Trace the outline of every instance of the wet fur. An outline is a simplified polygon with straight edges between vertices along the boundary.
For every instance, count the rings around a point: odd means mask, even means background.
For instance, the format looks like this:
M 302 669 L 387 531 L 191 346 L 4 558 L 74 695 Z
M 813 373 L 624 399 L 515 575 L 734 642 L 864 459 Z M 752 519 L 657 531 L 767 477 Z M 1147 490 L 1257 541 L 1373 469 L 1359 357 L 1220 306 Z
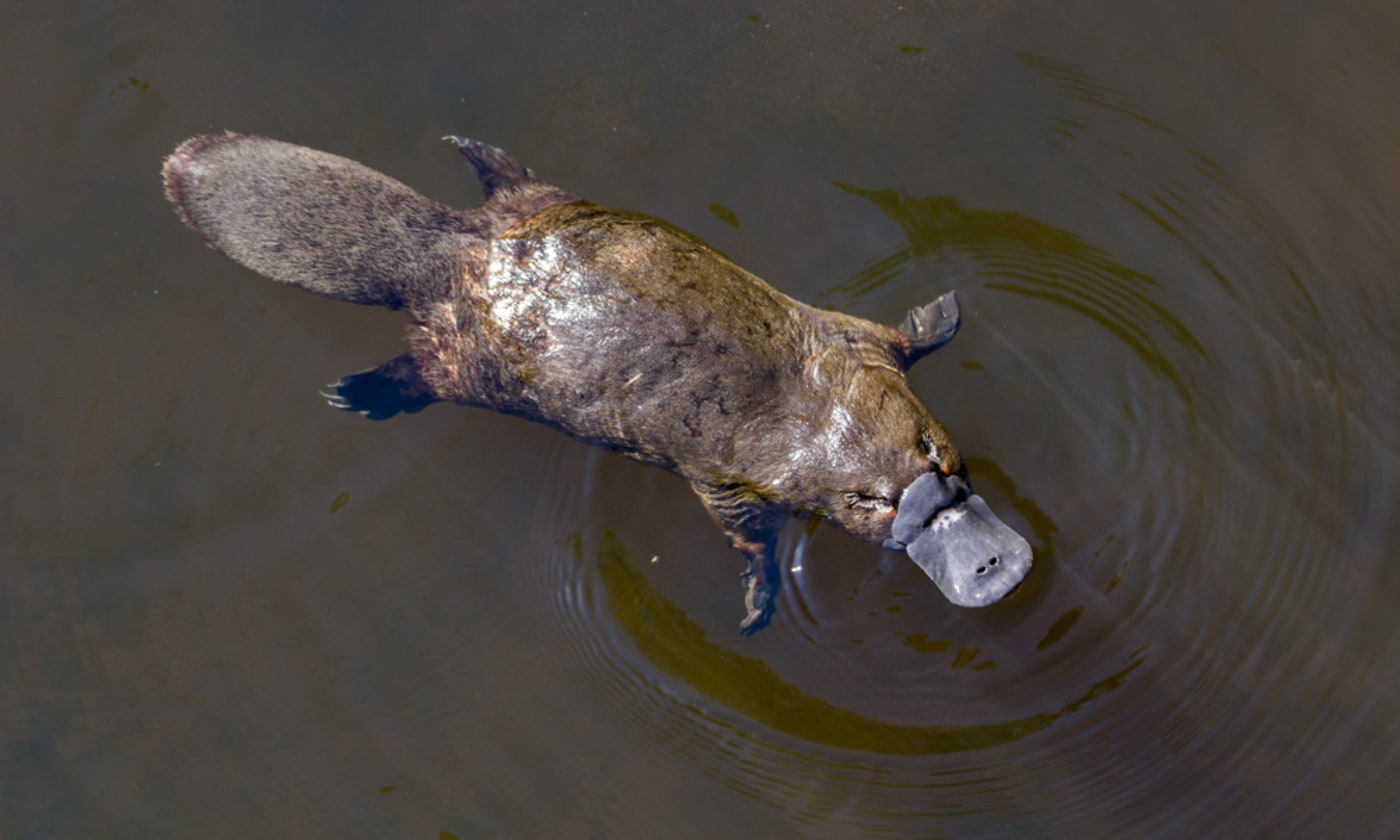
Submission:
M 779 582 L 772 547 L 780 525 L 793 513 L 822 515 L 856 536 L 875 543 L 887 538 L 900 491 L 923 472 L 963 473 L 962 463 L 947 434 L 907 388 L 903 370 L 954 333 L 958 317 L 951 296 L 912 313 L 900 330 L 806 306 L 781 294 L 690 235 L 651 217 L 605 209 L 540 180 L 503 151 L 480 142 L 453 138 L 476 172 L 487 198 L 481 207 L 456 212 L 363 165 L 334 155 L 264 138 L 229 134 L 194 138 L 177 148 L 164 166 L 166 193 L 186 224 L 214 247 L 261 275 L 340 300 L 406 309 L 414 319 L 409 352 L 336 383 L 331 404 L 379 419 L 444 400 L 501 411 L 553 426 L 584 441 L 669 470 L 687 479 L 731 541 L 748 559 L 746 632 L 767 623 Z

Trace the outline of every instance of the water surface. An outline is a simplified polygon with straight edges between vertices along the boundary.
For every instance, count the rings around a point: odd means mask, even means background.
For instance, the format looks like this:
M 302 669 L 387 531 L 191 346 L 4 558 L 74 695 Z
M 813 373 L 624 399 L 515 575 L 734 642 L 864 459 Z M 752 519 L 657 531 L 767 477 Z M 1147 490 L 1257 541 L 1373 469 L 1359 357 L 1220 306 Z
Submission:
M 1400 219 L 1400 15 L 1392 4 L 1018 4 L 648 5 L 286 3 L 271 7 L 119 2 L 16 7 L 1 37 L 3 236 L 0 248 L 0 724 L 0 837 L 949 836 L 1392 836 L 1400 832 L 1400 586 L 1397 505 Z M 601 203 L 657 215 L 697 234 L 794 297 L 888 323 L 952 287 L 961 291 L 963 333 L 911 372 L 911 383 L 960 444 L 977 490 L 1037 551 L 1032 577 L 1008 602 L 976 612 L 952 608 L 907 558 L 798 521 L 780 539 L 785 585 L 773 626 L 743 639 L 739 562 L 682 482 L 518 420 L 444 405 L 379 424 L 325 408 L 318 387 L 402 351 L 401 316 L 320 299 L 261 280 L 202 246 L 164 205 L 157 176 L 162 156 L 188 135 L 226 129 L 261 133 L 353 156 L 457 207 L 480 199 L 466 168 L 439 136 L 455 132 L 505 146 L 545 177 Z

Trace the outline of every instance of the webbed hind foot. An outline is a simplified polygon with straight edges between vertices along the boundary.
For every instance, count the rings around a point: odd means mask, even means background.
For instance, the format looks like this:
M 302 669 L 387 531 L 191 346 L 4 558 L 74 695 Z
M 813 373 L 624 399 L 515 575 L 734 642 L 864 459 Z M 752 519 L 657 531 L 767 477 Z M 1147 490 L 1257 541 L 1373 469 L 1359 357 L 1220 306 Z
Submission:
M 476 140 L 448 134 L 442 140 L 453 143 L 471 165 L 477 177 L 487 203 L 478 213 L 493 209 L 499 214 L 495 220 L 503 229 L 518 220 L 554 204 L 581 200 L 576 194 L 539 180 L 534 173 L 501 148 Z
M 517 161 L 504 150 L 478 140 L 452 135 L 444 136 L 442 140 L 453 143 L 472 165 L 487 199 L 502 189 L 518 189 L 525 183 L 536 180 L 534 172 Z
M 372 420 L 385 420 L 399 413 L 416 413 L 437 400 L 419 374 L 417 364 L 411 354 L 404 353 L 377 367 L 351 374 L 328 386 L 331 390 L 320 393 L 333 408 L 361 413 Z

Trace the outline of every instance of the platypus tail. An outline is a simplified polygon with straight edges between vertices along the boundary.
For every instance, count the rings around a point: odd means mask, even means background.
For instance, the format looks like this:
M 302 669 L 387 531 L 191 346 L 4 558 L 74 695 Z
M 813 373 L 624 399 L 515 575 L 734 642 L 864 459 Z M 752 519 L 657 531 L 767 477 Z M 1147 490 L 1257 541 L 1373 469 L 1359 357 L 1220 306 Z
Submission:
M 216 248 L 243 265 L 274 280 L 340 300 L 399 308 L 414 308 L 446 296 L 465 265 L 464 247 L 476 234 L 467 218 L 382 174 L 346 158 L 266 138 L 231 133 L 190 138 L 164 161 L 165 192 L 186 225 Z

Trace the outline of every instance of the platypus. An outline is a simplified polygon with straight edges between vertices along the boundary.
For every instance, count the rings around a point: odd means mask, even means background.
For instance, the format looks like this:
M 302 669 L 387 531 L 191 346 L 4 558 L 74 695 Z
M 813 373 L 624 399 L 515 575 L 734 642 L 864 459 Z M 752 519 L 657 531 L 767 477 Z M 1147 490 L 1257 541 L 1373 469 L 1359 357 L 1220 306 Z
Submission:
M 335 407 L 380 420 L 445 401 L 488 408 L 548 425 L 580 440 L 668 470 L 688 481 L 733 547 L 744 555 L 745 635 L 769 623 L 780 581 L 774 546 L 779 529 L 792 515 L 819 515 L 856 538 L 909 552 L 954 604 L 979 607 L 999 600 L 1019 584 L 1031 566 L 1031 547 L 972 493 L 964 464 L 948 433 L 908 388 L 905 370 L 953 337 L 961 321 L 954 291 L 911 311 L 897 328 L 805 305 L 782 294 L 694 236 L 650 216 L 604 208 L 542 180 L 501 149 L 476 140 L 448 137 L 474 169 L 485 198 L 479 208 L 453 210 L 360 163 L 325 152 L 262 137 L 230 133 L 190 138 L 163 165 L 165 192 L 185 224 L 214 248 L 268 278 L 336 299 L 407 310 L 413 320 L 408 352 L 331 384 L 325 396 Z

